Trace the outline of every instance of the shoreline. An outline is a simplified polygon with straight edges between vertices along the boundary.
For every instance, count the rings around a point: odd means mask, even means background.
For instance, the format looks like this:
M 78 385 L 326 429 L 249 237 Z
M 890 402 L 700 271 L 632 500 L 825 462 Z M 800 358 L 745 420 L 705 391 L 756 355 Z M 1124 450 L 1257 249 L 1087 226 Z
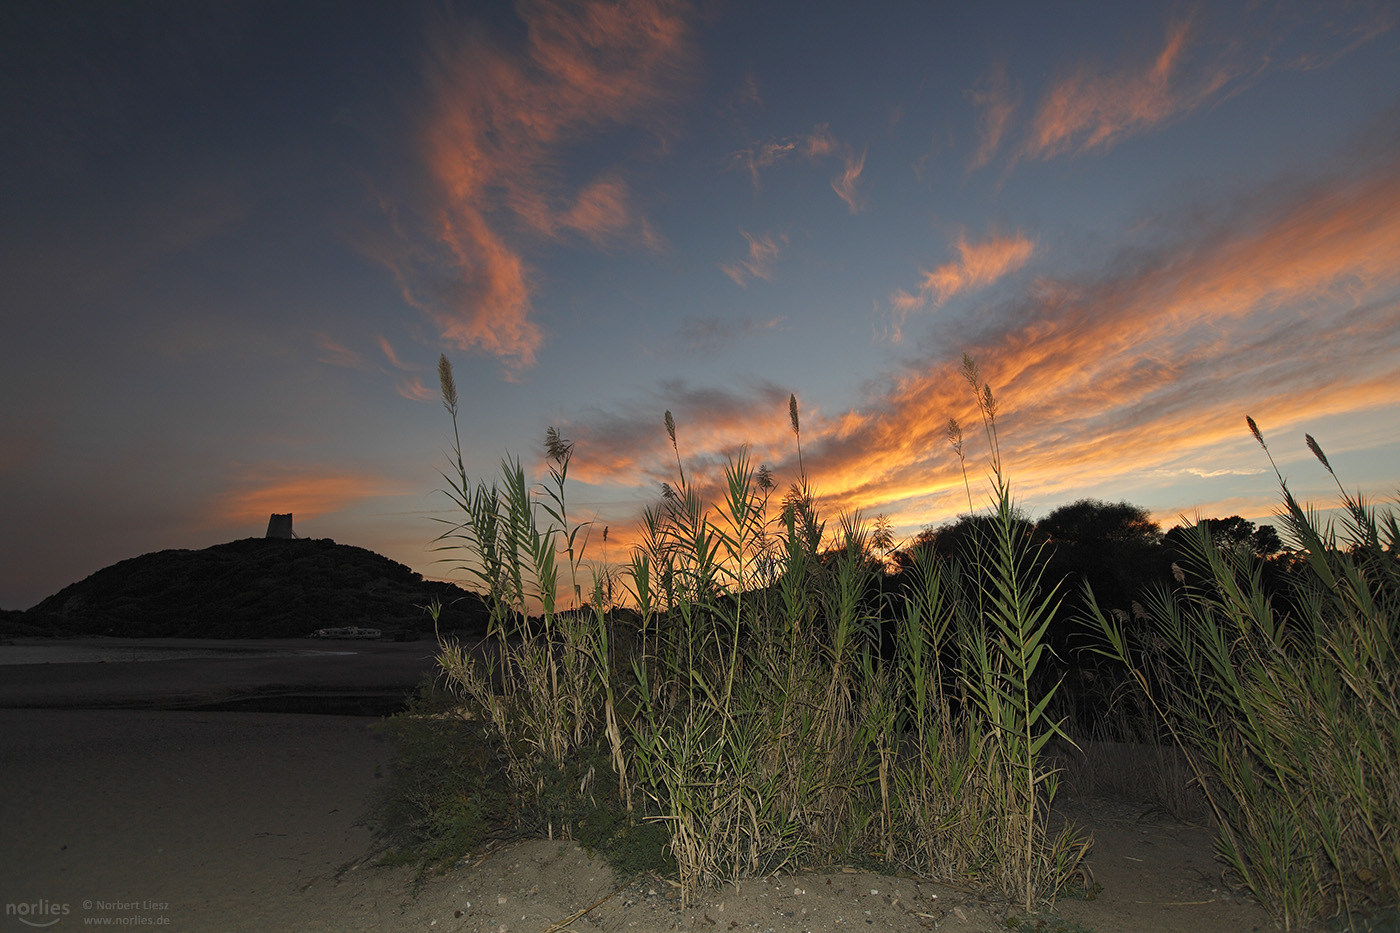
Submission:
M 60 648 L 71 656 L 113 653 L 113 659 L 0 664 L 0 709 L 107 709 L 349 713 L 355 715 L 380 715 L 398 710 L 419 684 L 436 669 L 436 641 L 409 642 L 330 641 L 315 639 L 239 639 L 213 642 L 201 639 L 135 639 L 91 638 L 54 640 L 14 638 L 4 649 Z M 133 652 L 131 660 L 117 660 L 127 651 Z

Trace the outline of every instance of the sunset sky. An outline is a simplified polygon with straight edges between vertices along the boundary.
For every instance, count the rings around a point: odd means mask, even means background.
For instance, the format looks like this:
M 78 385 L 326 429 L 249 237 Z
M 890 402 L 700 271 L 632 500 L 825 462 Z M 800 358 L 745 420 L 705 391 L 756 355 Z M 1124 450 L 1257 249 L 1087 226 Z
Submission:
M 1393 2 L 1089 3 L 478 2 L 78 3 L 6 3 L 0 34 L 0 608 L 21 609 L 115 561 L 168 547 L 198 548 L 264 533 L 270 512 L 294 512 L 297 533 L 366 547 L 439 577 L 432 541 L 452 428 L 437 391 L 436 360 L 445 352 L 456 368 L 468 471 L 489 480 L 508 452 L 539 474 L 549 425 L 576 442 L 570 507 L 610 529 L 607 557 L 621 559 L 641 509 L 675 470 L 662 416 L 672 410 L 687 472 L 708 480 L 740 445 L 789 483 L 797 465 L 788 394 L 801 406 L 803 462 L 826 508 L 887 515 L 902 538 L 969 508 L 945 430 L 950 415 L 964 422 L 975 481 L 987 462 L 959 359 L 971 353 L 999 397 L 1004 460 L 1020 504 L 1034 517 L 1085 496 L 1143 504 L 1168 527 L 1182 513 L 1270 520 L 1278 485 L 1244 418 L 1254 416 L 1297 495 L 1326 507 L 1336 491 L 1302 441 L 1314 435 L 1347 485 L 1383 501 L 1400 491 L 1400 10 Z

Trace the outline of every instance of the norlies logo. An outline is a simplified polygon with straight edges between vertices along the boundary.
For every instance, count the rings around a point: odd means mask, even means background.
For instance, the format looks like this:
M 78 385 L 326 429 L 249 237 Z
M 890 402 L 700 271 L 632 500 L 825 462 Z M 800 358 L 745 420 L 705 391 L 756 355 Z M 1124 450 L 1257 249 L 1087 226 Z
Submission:
M 67 903 L 58 904 L 41 898 L 39 901 L 31 903 L 6 903 L 5 908 L 5 916 L 14 917 L 29 926 L 40 928 L 53 926 L 72 911 Z

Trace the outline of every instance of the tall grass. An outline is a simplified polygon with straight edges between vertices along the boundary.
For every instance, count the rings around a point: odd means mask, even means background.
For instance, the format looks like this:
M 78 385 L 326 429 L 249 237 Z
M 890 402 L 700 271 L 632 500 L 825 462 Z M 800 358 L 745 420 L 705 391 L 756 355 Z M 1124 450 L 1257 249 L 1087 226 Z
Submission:
M 1278 515 L 1293 556 L 1282 596 L 1265 591 L 1259 559 L 1216 545 L 1200 524 L 1190 541 L 1191 555 L 1175 589 L 1158 589 L 1143 602 L 1144 625 L 1133 631 L 1089 602 L 1112 656 L 1129 665 L 1140 687 L 1186 755 L 1219 821 L 1218 853 L 1240 880 L 1290 928 L 1307 921 L 1395 904 L 1400 895 L 1400 579 L 1400 532 L 1394 511 L 1381 512 L 1338 485 L 1342 506 L 1340 522 L 1325 522 L 1295 499 L 1276 467 L 1284 501 Z M 1333 468 L 1310 435 L 1306 443 L 1330 475 Z M 1248 418 L 1250 431 L 1268 453 L 1256 424 Z
M 548 482 L 529 488 L 519 461 L 506 459 L 498 485 L 474 484 L 463 470 L 458 437 L 447 492 L 462 513 L 439 540 L 493 597 L 489 653 L 445 643 L 439 662 L 462 696 L 484 709 L 508 751 L 512 778 L 524 791 L 540 793 L 570 755 L 606 746 L 617 781 L 617 806 L 665 826 L 684 898 L 723 879 L 849 860 L 995 888 L 1030 910 L 1052 899 L 1074 876 L 1089 842 L 1072 832 L 1047 832 L 1057 779 L 1042 753 L 1058 726 L 1046 712 L 1052 695 L 1034 690 L 1057 594 L 1041 580 L 1045 560 L 1022 536 L 997 445 L 995 398 L 969 358 L 963 372 L 978 403 L 993 465 L 991 512 L 975 565 L 958 567 L 920 550 L 905 590 L 881 597 L 880 533 L 855 513 L 824 520 L 801 462 L 801 424 L 795 395 L 788 412 L 799 459 L 799 475 L 778 502 L 772 474 L 742 452 L 728 460 L 718 501 L 708 506 L 686 469 L 673 417 L 663 419 L 675 458 L 675 476 L 645 515 L 639 544 L 618 575 L 632 605 L 628 624 L 607 609 L 604 578 L 594 579 L 591 602 L 556 606 L 561 554 L 568 574 L 578 574 L 587 531 L 569 522 L 563 489 L 572 448 L 554 432 L 547 440 Z M 455 433 L 457 409 L 449 364 L 439 370 Z
M 473 647 L 450 641 L 441 642 L 438 661 L 449 681 L 468 699 L 478 705 L 499 732 L 513 781 L 540 791 L 548 777 L 542 769 L 558 769 L 593 738 L 598 715 L 611 715 L 609 680 L 601 670 L 607 663 L 606 640 L 601 641 L 594 618 L 574 601 L 562 609 L 556 600 L 561 586 L 559 554 L 564 554 L 571 592 L 579 594 L 578 569 L 586 548 L 588 524 L 569 525 L 564 493 L 573 447 L 551 428 L 546 440 L 549 482 L 538 489 L 527 483 L 520 460 L 507 457 L 501 464 L 501 481 L 490 485 L 469 479 L 464 467 L 457 424 L 458 400 L 451 367 L 444 355 L 438 364 L 443 400 L 453 422 L 454 446 L 450 472 L 443 473 L 449 497 L 463 516 L 438 536 L 438 549 L 458 557 L 457 567 L 475 579 L 486 593 L 490 616 L 485 643 Z

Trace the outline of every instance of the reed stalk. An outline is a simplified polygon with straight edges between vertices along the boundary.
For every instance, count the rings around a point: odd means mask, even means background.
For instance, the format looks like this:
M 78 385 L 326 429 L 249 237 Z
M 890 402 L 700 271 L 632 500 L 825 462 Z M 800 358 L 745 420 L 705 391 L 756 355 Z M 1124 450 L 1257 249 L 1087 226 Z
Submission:
M 1400 898 L 1400 648 L 1400 531 L 1393 511 L 1382 514 L 1341 487 L 1340 529 L 1298 503 L 1275 465 L 1284 502 L 1278 513 L 1290 548 L 1284 606 L 1264 587 L 1259 559 L 1217 547 L 1201 524 L 1190 537 L 1189 574 L 1173 590 L 1159 589 L 1144 602 L 1149 628 L 1132 632 L 1090 600 L 1091 613 L 1105 639 L 1105 652 L 1129 666 L 1140 688 L 1187 757 L 1219 823 L 1218 852 L 1235 876 L 1289 929 L 1331 916 L 1349 920 Z M 1329 461 L 1310 435 L 1306 444 L 1335 481 Z M 1247 427 L 1269 455 L 1262 435 L 1251 417 Z
M 993 468 L 993 513 L 973 564 L 957 567 L 921 550 L 903 591 L 880 596 L 889 526 L 845 513 L 830 532 L 803 464 L 801 421 L 795 394 L 788 408 L 799 470 L 778 508 L 769 508 L 774 476 L 741 451 L 727 461 L 718 501 L 706 506 L 680 452 L 677 425 L 669 411 L 663 420 L 675 459 L 675 476 L 644 515 L 639 543 L 618 576 L 635 613 L 636 625 L 615 625 L 603 569 L 594 576 L 586 605 L 579 580 L 589 527 L 570 518 L 565 490 L 573 447 L 552 428 L 545 441 L 547 479 L 532 486 L 520 462 L 506 457 L 496 484 L 473 482 L 463 469 L 450 364 L 439 366 L 456 444 L 443 478 L 459 515 L 438 543 L 488 593 L 493 612 L 485 648 L 442 643 L 439 662 L 464 701 L 479 705 L 500 737 L 516 787 L 537 796 L 554 786 L 569 757 L 601 748 L 617 776 L 617 806 L 665 827 L 684 899 L 721 880 L 849 859 L 1000 890 L 1029 910 L 1050 901 L 1071 878 L 1088 843 L 1072 833 L 1051 839 L 1046 829 L 1056 784 L 1043 750 L 1059 725 L 1046 713 L 1054 692 L 1035 692 L 1056 591 L 1042 580 L 1044 560 L 1023 538 L 1002 465 L 995 398 L 969 357 L 962 371 L 978 402 Z M 967 481 L 961 431 L 953 442 Z

